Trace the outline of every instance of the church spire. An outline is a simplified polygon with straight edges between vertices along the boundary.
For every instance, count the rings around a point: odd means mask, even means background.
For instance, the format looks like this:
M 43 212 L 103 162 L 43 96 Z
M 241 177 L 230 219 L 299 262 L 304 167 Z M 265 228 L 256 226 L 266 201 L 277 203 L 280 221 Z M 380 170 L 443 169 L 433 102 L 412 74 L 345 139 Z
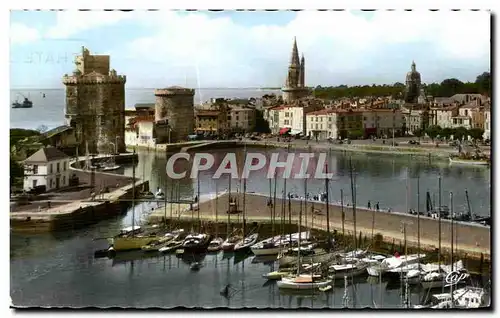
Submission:
M 299 65 L 299 57 L 297 45 L 296 38 L 295 36 L 294 39 L 292 51 L 290 62 L 290 65 Z
M 303 52 L 302 54 L 300 64 L 299 81 L 299 86 L 301 87 L 305 87 L 305 60 Z
M 416 65 L 413 59 L 411 66 L 411 68 L 412 72 L 416 72 Z

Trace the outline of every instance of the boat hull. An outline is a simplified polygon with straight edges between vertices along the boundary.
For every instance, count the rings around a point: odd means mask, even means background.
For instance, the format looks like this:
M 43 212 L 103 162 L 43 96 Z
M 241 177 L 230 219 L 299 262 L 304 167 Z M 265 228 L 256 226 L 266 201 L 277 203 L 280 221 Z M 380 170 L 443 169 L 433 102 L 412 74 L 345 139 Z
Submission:
M 153 236 L 149 237 L 144 237 L 137 236 L 133 237 L 116 237 L 107 240 L 116 252 L 121 251 L 138 250 L 147 245 L 151 243 L 160 239 L 160 237 Z
M 211 235 L 207 235 L 207 237 L 201 242 L 197 244 L 183 244 L 182 247 L 184 251 L 184 253 L 202 253 L 207 252 L 208 247 L 211 241 L 212 237 Z
M 304 263 L 319 263 L 326 262 L 330 260 L 335 257 L 335 253 L 323 253 L 321 254 L 315 254 L 307 256 L 301 256 L 301 262 Z M 283 256 L 278 259 L 279 265 L 280 267 L 284 267 L 289 266 L 295 264 L 298 260 L 298 256 L 290 256 L 286 255 L 284 256 Z
M 250 248 L 253 254 L 257 256 L 271 255 L 275 255 L 279 254 L 282 250 L 283 249 L 279 247 L 267 248 L 252 248 L 252 247 Z
M 292 281 L 284 280 L 282 280 L 277 282 L 277 284 L 278 288 L 282 289 L 299 290 L 311 290 L 315 289 L 324 288 L 332 284 L 332 280 L 323 281 L 319 282 L 305 283 L 296 283 Z
M 488 161 L 476 160 L 471 160 L 455 159 L 449 158 L 449 162 L 452 164 L 468 165 L 481 166 L 488 166 L 489 164 L 489 162 Z

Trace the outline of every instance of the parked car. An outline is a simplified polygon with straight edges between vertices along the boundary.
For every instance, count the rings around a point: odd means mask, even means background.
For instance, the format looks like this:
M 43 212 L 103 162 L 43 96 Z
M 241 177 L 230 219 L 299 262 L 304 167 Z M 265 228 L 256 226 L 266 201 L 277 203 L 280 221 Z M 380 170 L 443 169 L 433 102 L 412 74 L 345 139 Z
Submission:
M 415 145 L 420 145 L 420 142 L 415 140 L 410 140 L 409 139 L 408 144 Z

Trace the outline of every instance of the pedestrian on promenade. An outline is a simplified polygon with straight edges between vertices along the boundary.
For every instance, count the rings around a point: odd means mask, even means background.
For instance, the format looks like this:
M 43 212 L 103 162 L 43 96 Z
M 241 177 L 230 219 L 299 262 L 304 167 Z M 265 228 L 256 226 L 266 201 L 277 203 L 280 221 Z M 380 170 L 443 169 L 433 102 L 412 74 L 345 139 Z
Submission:
M 47 203 L 48 208 L 50 209 L 51 207 L 51 203 L 49 200 Z
M 371 201 L 369 200 L 367 205 L 368 209 L 372 210 L 371 209 Z
M 379 202 L 376 203 L 376 209 L 378 213 L 379 210 Z

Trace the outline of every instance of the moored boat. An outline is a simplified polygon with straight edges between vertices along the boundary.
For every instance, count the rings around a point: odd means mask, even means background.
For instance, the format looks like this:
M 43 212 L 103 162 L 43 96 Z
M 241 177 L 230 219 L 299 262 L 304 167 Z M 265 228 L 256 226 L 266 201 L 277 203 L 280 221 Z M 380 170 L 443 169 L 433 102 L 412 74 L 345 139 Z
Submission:
M 161 239 L 161 237 L 158 232 L 160 229 L 157 228 L 152 231 L 147 231 L 143 230 L 140 226 L 135 226 L 133 227 L 128 227 L 121 230 L 119 234 L 114 237 L 108 239 L 110 246 L 110 251 L 118 252 L 119 251 L 124 251 L 140 249 L 144 246 L 152 243 Z
M 454 164 L 469 165 L 482 166 L 486 166 L 490 165 L 490 160 L 486 158 L 479 158 L 477 159 L 469 158 L 451 157 L 450 155 L 449 160 L 451 164 Z
M 223 242 L 224 242 L 222 238 L 216 238 L 212 240 L 207 248 L 207 251 L 210 252 L 217 252 L 221 250 Z
M 201 253 L 206 252 L 209 244 L 210 244 L 212 236 L 208 234 L 189 234 L 185 239 L 183 243 L 182 248 L 183 248 L 185 253 Z
M 279 281 L 277 283 L 278 288 L 282 289 L 303 290 L 311 290 L 315 289 L 324 288 L 327 286 L 332 284 L 333 280 L 330 278 L 324 278 L 320 275 L 301 275 L 294 277 L 284 277 Z
M 234 249 L 233 249 L 235 253 L 237 252 L 241 252 L 248 251 L 252 245 L 253 245 L 257 242 L 258 238 L 258 233 L 254 233 L 246 237 L 242 240 L 234 245 Z
M 403 267 L 406 265 L 413 264 L 418 262 L 426 256 L 425 254 L 410 254 L 412 255 L 407 255 L 390 257 L 385 259 L 379 264 L 372 265 L 367 268 L 368 274 L 371 276 L 378 276 L 384 274 L 388 271 L 401 267 Z
M 354 264 L 343 264 L 333 265 L 329 266 L 329 271 L 333 276 L 335 279 L 344 277 L 345 276 L 352 277 L 361 275 L 365 273 L 368 266 L 368 264 L 362 262 L 358 262 Z

